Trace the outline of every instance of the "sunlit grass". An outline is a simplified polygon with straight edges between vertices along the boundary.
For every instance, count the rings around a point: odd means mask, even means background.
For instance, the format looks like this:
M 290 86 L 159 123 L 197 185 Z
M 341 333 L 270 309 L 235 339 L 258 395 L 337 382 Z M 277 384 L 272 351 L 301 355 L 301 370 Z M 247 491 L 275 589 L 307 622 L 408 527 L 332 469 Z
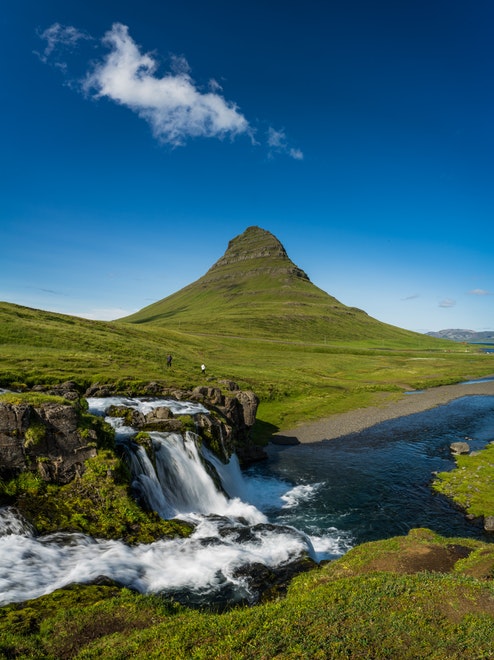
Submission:
M 420 388 L 459 381 L 493 373 L 492 359 L 475 348 L 404 332 L 388 340 L 373 338 L 344 341 L 340 339 L 296 340 L 273 331 L 267 338 L 249 335 L 239 336 L 237 330 L 216 321 L 216 332 L 180 331 L 161 325 L 91 321 L 0 303 L 0 385 L 20 388 L 39 383 L 58 383 L 72 379 L 84 388 L 95 382 L 115 383 L 123 391 L 139 392 L 145 383 L 155 381 L 166 387 L 188 388 L 203 383 L 216 386 L 221 380 L 234 380 L 244 389 L 253 389 L 261 400 L 258 418 L 264 423 L 279 428 L 289 428 L 296 423 L 397 398 L 406 388 Z M 173 368 L 166 367 L 166 355 L 173 354 Z M 203 361 L 207 368 L 205 379 L 199 370 Z M 251 332 L 256 323 L 252 317 Z M 228 329 L 234 334 L 225 334 Z
M 468 513 L 476 517 L 489 516 L 494 516 L 494 445 L 490 444 L 484 449 L 468 455 L 459 455 L 455 457 L 456 468 L 448 472 L 440 472 L 433 484 L 436 490 L 452 499 Z M 492 439 L 494 442 L 494 430 Z

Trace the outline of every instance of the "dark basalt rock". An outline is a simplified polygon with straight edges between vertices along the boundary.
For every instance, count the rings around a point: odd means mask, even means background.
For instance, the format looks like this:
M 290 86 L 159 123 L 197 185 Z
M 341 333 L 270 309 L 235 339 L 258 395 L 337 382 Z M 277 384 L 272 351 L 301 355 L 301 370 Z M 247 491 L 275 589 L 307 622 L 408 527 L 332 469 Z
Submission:
M 12 404 L 0 403 L 0 479 L 7 480 L 13 478 L 25 470 L 36 472 L 45 480 L 61 484 L 69 483 L 77 474 L 82 474 L 85 460 L 96 455 L 96 444 L 97 436 L 95 430 L 87 429 L 83 434 L 79 428 L 79 418 L 77 409 L 70 404 L 46 403 L 36 406 L 25 404 Z

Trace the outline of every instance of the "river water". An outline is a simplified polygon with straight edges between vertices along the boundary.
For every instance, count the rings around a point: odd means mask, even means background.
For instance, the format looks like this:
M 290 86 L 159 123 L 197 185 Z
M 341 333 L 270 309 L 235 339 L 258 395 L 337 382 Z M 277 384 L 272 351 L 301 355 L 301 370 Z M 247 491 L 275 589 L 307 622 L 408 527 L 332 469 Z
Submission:
M 274 570 L 305 556 L 318 560 L 336 558 L 360 542 L 404 534 L 413 527 L 427 527 L 446 536 L 469 536 L 490 540 L 480 525 L 468 520 L 444 498 L 433 493 L 430 484 L 433 473 L 454 468 L 449 443 L 467 439 L 473 451 L 494 440 L 494 396 L 467 396 L 445 406 L 385 423 L 343 438 L 300 446 L 268 446 L 269 459 L 241 473 L 235 456 L 226 467 L 205 450 L 198 451 L 193 435 L 151 433 L 156 456 L 155 465 L 130 440 L 133 430 L 114 421 L 120 442 L 129 446 L 135 489 L 164 517 L 178 517 L 193 522 L 197 527 L 189 539 L 161 540 L 152 544 L 130 547 L 121 542 L 92 539 L 79 534 L 57 534 L 40 537 L 10 509 L 0 509 L 0 605 L 34 598 L 74 582 L 87 583 L 102 575 L 143 593 L 161 593 L 192 604 L 231 602 L 255 602 L 256 596 L 246 575 L 246 567 L 261 564 Z M 193 404 L 131 399 L 89 400 L 90 410 L 103 415 L 110 404 L 133 406 L 145 411 L 158 405 L 168 405 L 179 414 L 193 414 L 200 410 Z M 204 466 L 204 459 L 215 466 L 224 488 L 219 491 Z
M 272 509 L 269 514 L 273 520 L 294 525 L 312 535 L 332 527 L 344 536 L 352 545 L 406 533 L 413 527 L 427 527 L 446 536 L 471 536 L 487 539 L 493 538 L 484 533 L 481 525 L 467 520 L 447 499 L 434 493 L 430 486 L 434 472 L 448 471 L 456 467 L 449 448 L 452 442 L 467 440 L 472 450 L 478 450 L 494 439 L 494 396 L 467 396 L 450 403 L 424 412 L 381 423 L 369 429 L 340 438 L 307 445 L 285 446 L 269 445 L 269 462 L 250 468 L 248 474 L 251 479 L 275 479 L 298 485 L 299 502 Z

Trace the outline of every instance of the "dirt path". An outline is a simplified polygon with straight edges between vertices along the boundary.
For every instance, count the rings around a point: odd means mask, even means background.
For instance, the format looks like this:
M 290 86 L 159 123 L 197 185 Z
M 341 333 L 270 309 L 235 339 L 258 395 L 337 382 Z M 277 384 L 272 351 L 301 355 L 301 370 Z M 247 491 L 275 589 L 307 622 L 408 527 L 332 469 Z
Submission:
M 327 439 L 332 439 L 362 430 L 384 421 L 421 412 L 449 402 L 455 399 L 471 395 L 481 395 L 494 396 L 494 375 L 491 380 L 467 384 L 459 384 L 436 387 L 424 391 L 405 394 L 401 400 L 376 407 L 362 408 L 339 414 L 311 423 L 302 425 L 290 430 L 281 431 L 273 436 L 272 442 L 279 444 L 312 443 Z

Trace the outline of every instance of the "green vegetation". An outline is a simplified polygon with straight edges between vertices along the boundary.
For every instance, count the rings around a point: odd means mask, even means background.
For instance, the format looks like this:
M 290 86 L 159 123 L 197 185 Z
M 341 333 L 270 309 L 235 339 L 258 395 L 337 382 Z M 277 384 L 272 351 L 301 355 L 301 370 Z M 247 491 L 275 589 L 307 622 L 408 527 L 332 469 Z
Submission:
M 186 536 L 192 531 L 188 524 L 177 521 L 165 521 L 154 512 L 144 512 L 131 495 L 129 487 L 129 479 L 126 468 L 113 451 L 107 449 L 99 451 L 96 457 L 87 460 L 85 473 L 64 486 L 46 483 L 37 475 L 30 472 L 23 472 L 16 478 L 4 484 L 0 482 L 0 499 L 15 498 L 16 506 L 25 518 L 33 524 L 39 533 L 50 533 L 58 531 L 79 532 L 98 538 L 121 539 L 129 543 L 148 543 L 165 536 Z
M 455 382 L 492 373 L 492 359 L 472 347 L 409 333 L 386 343 L 373 339 L 349 341 L 326 339 L 292 341 L 280 335 L 262 338 L 249 336 L 204 335 L 192 330 L 179 332 L 162 326 L 116 322 L 108 323 L 91 321 L 0 303 L 0 386 L 23 390 L 38 383 L 55 385 L 68 380 L 75 381 L 83 389 L 96 382 L 115 384 L 119 391 L 135 394 L 141 393 L 148 382 L 155 381 L 166 387 L 191 388 L 204 381 L 199 366 L 203 361 L 208 368 L 206 384 L 213 385 L 224 379 L 234 380 L 244 389 L 253 389 L 260 398 L 258 431 L 261 436 L 265 429 L 290 428 L 297 422 L 310 420 L 359 407 L 375 405 L 400 396 L 406 388 L 417 388 Z M 166 356 L 170 351 L 174 357 L 172 368 L 166 368 Z
M 377 405 L 401 397 L 406 389 L 419 389 L 488 375 L 493 372 L 492 359 L 473 347 L 413 333 L 378 322 L 360 310 L 347 307 L 310 283 L 306 275 L 289 260 L 278 240 L 263 230 L 251 228 L 232 242 L 224 256 L 197 282 L 128 318 L 110 323 L 91 321 L 0 302 L 0 386 L 23 391 L 37 384 L 55 385 L 71 379 L 83 390 L 96 382 L 114 385 L 117 391 L 139 395 L 152 380 L 164 387 L 187 389 L 203 383 L 217 387 L 225 379 L 236 381 L 242 389 L 253 389 L 260 398 L 256 436 L 261 440 L 276 430 L 353 408 Z M 458 660 L 493 657 L 494 619 L 494 546 L 467 539 L 444 539 L 426 530 L 414 530 L 407 536 L 358 546 L 338 561 L 294 578 L 286 596 L 251 608 L 236 608 L 221 614 L 187 609 L 154 596 L 143 596 L 112 585 L 73 586 L 28 602 L 0 608 L 0 658 L 230 658 L 380 658 Z M 15 498 L 22 512 L 43 532 L 66 530 L 145 543 L 162 535 L 188 534 L 188 527 L 158 519 L 140 509 L 130 495 L 124 467 L 111 448 L 113 441 L 102 425 L 98 430 L 99 455 L 88 461 L 85 474 L 62 487 L 47 484 L 28 471 L 0 488 L 2 498 Z M 492 454 L 482 464 L 468 463 L 476 457 L 459 457 L 459 473 L 469 468 L 469 481 L 446 492 L 447 479 L 440 475 L 441 489 L 477 515 L 491 512 Z M 4 394 L 3 401 L 33 403 L 45 394 Z M 89 435 L 95 422 L 81 411 L 81 425 Z M 173 354 L 173 367 L 166 368 L 166 355 Z M 199 371 L 202 362 L 208 367 L 206 379 Z M 145 444 L 149 436 L 140 433 L 139 440 Z M 31 442 L 40 441 L 33 428 Z
M 22 405 L 22 404 L 35 406 L 39 406 L 45 403 L 58 403 L 65 404 L 69 402 L 62 397 L 38 392 L 33 392 L 29 391 L 27 392 L 7 392 L 0 395 L 0 403 L 3 403 L 13 405 Z
M 33 424 L 26 430 L 25 435 L 25 440 L 24 444 L 26 448 L 36 446 L 45 439 L 46 433 L 46 427 L 41 424 Z
M 448 472 L 440 472 L 433 484 L 435 490 L 447 496 L 457 503 L 467 514 L 477 517 L 494 516 L 494 445 L 491 444 L 481 451 L 466 455 L 455 456 L 456 468 Z
M 154 596 L 144 596 L 110 586 L 73 586 L 19 605 L 0 608 L 0 653 L 1 657 L 46 658 L 166 658 L 186 659 L 351 658 L 465 660 L 492 657 L 492 640 L 494 636 L 494 589 L 492 581 L 484 579 L 494 564 L 494 552 L 491 545 L 471 540 L 442 538 L 427 530 L 414 530 L 409 536 L 359 546 L 337 561 L 294 578 L 286 597 L 249 608 L 238 608 L 219 614 L 187 609 Z M 450 558 L 447 566 L 430 564 L 430 556 Z M 404 567 L 398 563 L 404 552 L 409 561 Z

